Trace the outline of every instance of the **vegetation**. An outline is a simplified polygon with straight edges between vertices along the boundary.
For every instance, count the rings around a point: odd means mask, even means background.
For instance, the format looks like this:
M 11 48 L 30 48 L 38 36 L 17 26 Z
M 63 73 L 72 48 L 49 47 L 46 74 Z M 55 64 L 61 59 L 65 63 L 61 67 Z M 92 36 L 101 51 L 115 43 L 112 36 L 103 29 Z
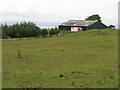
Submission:
M 97 14 L 93 15 L 92 15 L 86 18 L 86 20 L 97 20 L 101 21 L 101 17 Z
M 3 80 L 2 85 L 3 83 L 3 88 L 10 88 L 29 87 L 50 88 L 117 88 L 118 86 L 118 54 L 117 39 L 118 31 L 116 30 L 86 30 L 88 31 L 83 31 L 74 33 L 70 33 L 62 36 L 47 38 L 49 37 L 43 38 L 38 37 L 32 38 L 26 38 L 10 39 L 3 40 L 3 62 L 2 60 L 3 66 Z
M 51 36 L 55 35 L 59 35 L 57 34 L 61 31 L 59 29 L 55 27 L 56 28 L 48 29 L 42 29 L 37 26 L 35 26 L 37 25 L 31 22 L 26 23 L 28 22 L 22 22 L 24 23 L 17 24 L 19 23 L 11 25 L 10 26 L 6 24 L 5 25 L 1 25 L 2 29 L 2 37 L 3 39 L 8 38 L 17 38 L 32 37 L 41 37 L 39 36 L 45 37 L 49 35 Z M 47 31 L 50 30 L 50 33 Z

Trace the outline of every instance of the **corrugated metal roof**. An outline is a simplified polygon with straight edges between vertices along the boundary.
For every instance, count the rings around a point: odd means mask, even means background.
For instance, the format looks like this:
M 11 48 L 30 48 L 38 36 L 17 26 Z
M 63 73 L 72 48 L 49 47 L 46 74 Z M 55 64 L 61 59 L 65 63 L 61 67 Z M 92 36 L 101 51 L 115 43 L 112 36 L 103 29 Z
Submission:
M 63 23 L 59 26 L 89 26 L 93 24 L 99 20 L 70 20 L 68 21 Z

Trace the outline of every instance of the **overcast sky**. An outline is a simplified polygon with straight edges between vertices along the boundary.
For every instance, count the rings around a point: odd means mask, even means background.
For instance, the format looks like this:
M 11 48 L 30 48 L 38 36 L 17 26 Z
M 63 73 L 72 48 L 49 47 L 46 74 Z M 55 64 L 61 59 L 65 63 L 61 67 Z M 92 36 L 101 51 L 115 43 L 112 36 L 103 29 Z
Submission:
M 71 19 L 74 20 L 83 20 L 88 16 L 92 15 L 93 14 L 99 14 L 102 18 L 103 23 L 108 24 L 106 25 L 114 24 L 112 25 L 117 25 L 118 21 L 118 1 L 120 0 L 0 0 L 0 17 L 2 22 L 13 21 L 32 21 L 49 22 L 63 22 Z

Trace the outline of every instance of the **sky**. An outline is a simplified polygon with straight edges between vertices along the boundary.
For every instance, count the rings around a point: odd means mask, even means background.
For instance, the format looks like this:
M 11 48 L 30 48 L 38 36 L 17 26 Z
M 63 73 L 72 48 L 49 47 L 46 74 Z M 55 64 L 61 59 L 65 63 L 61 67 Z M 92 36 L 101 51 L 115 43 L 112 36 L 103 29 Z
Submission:
M 87 17 L 94 14 L 98 14 L 103 18 L 101 18 L 104 24 L 105 23 L 107 25 L 112 25 L 110 24 L 117 25 L 118 23 L 118 1 L 120 1 L 120 0 L 0 0 L 0 22 L 5 22 L 14 21 L 18 22 L 19 21 L 26 21 L 49 22 L 64 22 L 70 20 L 83 20 Z

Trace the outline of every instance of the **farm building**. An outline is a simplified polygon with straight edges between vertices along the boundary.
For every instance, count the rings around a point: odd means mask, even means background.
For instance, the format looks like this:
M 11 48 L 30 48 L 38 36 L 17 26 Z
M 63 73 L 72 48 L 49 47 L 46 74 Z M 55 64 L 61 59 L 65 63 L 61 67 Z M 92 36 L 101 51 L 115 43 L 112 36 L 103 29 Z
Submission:
M 115 29 L 115 26 L 113 25 L 111 25 L 107 28 L 111 29 Z
M 96 20 L 70 20 L 66 22 L 65 22 L 58 26 L 60 30 L 64 30 L 73 31 L 79 31 L 83 30 L 84 32 L 84 30 L 97 29 L 104 29 L 109 28 L 107 26 L 100 21 Z

